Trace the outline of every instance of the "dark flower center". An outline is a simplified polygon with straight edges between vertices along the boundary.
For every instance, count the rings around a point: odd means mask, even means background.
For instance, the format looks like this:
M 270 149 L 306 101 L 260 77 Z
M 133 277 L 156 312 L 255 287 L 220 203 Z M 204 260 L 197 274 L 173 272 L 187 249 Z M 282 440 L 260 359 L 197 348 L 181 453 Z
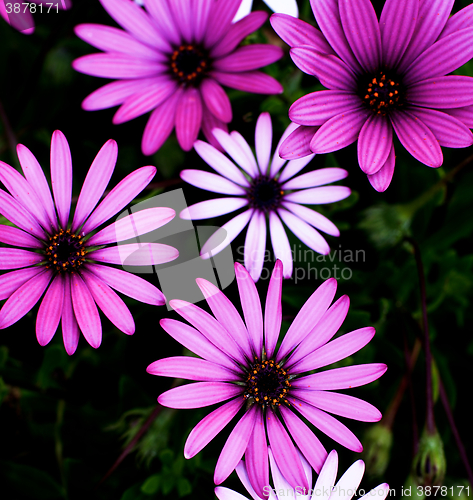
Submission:
M 280 183 L 275 180 L 264 175 L 260 175 L 252 180 L 250 187 L 249 186 L 247 195 L 250 205 L 250 207 L 262 210 L 266 212 L 274 210 L 279 207 L 284 192 L 282 191 Z
M 48 245 L 46 248 L 45 253 L 49 261 L 46 268 L 51 268 L 59 272 L 64 271 L 72 273 L 79 268 L 85 259 L 86 250 L 83 247 L 83 242 L 80 235 L 73 234 L 69 229 L 65 231 L 61 229 L 58 233 L 50 237 Z
M 282 367 L 273 360 L 258 361 L 256 357 L 255 362 L 251 367 L 246 382 L 246 390 L 244 394 L 244 398 L 257 403 L 262 406 L 278 406 L 282 403 L 288 403 L 286 399 L 290 388 L 289 375 Z
M 209 69 L 209 61 L 206 52 L 200 48 L 193 45 L 182 45 L 174 51 L 170 59 L 172 72 L 175 78 L 182 83 L 191 83 L 202 77 L 205 72 Z
M 360 93 L 366 105 L 376 114 L 385 115 L 391 110 L 403 106 L 403 90 L 402 86 L 399 82 L 400 78 L 390 76 L 381 70 L 377 75 L 369 77 L 360 88 Z

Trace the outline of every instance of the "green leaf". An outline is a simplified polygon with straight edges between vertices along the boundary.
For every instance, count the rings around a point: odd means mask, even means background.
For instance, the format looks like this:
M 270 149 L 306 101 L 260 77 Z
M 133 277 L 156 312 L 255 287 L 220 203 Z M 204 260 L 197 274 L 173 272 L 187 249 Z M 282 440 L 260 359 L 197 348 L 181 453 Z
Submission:
M 158 492 L 160 484 L 160 475 L 156 473 L 146 479 L 144 483 L 142 484 L 141 489 L 142 492 L 148 495 L 152 495 Z

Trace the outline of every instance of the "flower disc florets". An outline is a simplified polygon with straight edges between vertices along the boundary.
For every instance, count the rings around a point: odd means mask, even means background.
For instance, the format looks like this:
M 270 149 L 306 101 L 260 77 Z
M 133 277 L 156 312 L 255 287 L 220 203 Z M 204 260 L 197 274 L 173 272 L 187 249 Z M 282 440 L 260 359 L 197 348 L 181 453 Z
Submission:
M 193 83 L 197 84 L 201 79 L 201 78 L 209 68 L 209 60 L 205 50 L 198 46 L 189 44 L 187 45 L 182 45 L 175 49 L 171 56 L 170 60 L 172 73 L 179 83 Z
M 403 96 L 404 92 L 400 83 L 400 78 L 389 74 L 384 71 L 379 71 L 376 75 L 368 77 L 366 83 L 361 84 L 360 95 L 369 109 L 379 115 L 386 115 L 388 111 L 401 107 L 403 104 Z
M 85 259 L 86 250 L 83 247 L 82 235 L 72 233 L 69 229 L 65 231 L 62 229 L 49 238 L 49 242 L 45 250 L 45 253 L 49 261 L 46 267 L 54 270 L 58 272 L 65 271 L 72 273 L 79 268 Z
M 280 205 L 284 192 L 281 187 L 280 183 L 276 180 L 265 175 L 260 175 L 251 180 L 251 184 L 248 189 L 248 198 L 250 207 L 261 210 L 265 212 L 276 210 Z
M 266 407 L 270 406 L 274 407 L 279 406 L 283 403 L 289 404 L 286 399 L 287 394 L 291 385 L 289 381 L 289 375 L 281 366 L 273 360 L 268 360 L 260 361 L 255 357 L 255 362 L 251 367 L 246 382 L 246 390 L 244 394 L 244 398 L 250 401 Z

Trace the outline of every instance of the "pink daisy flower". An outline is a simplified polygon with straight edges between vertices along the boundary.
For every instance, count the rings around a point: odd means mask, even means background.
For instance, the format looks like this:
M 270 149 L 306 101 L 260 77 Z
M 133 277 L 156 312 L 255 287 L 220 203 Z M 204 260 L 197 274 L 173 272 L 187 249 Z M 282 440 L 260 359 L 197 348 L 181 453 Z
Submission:
M 274 459 L 271 449 L 268 449 L 274 487 L 265 486 L 263 498 L 257 494 L 251 485 L 247 468 L 244 461 L 240 461 L 235 469 L 243 485 L 254 500 L 284 500 L 291 496 L 300 500 L 317 500 L 321 498 L 328 500 L 342 499 L 349 500 L 356 494 L 359 500 L 370 500 L 374 498 L 384 500 L 390 491 L 388 483 L 382 483 L 365 494 L 365 489 L 359 489 L 365 468 L 363 460 L 358 460 L 349 467 L 335 485 L 338 467 L 338 453 L 333 449 L 328 456 L 321 470 L 314 486 L 312 488 L 312 468 L 302 456 L 299 457 L 302 463 L 309 487 L 308 489 L 301 486 L 294 488 L 287 482 Z M 225 487 L 217 487 L 214 492 L 219 500 L 250 500 L 238 493 Z
M 244 207 L 244 211 L 222 226 L 226 233 L 222 242 L 222 231 L 218 230 L 203 246 L 201 254 L 205 259 L 216 254 L 232 242 L 249 223 L 245 244 L 244 263 L 255 282 L 259 279 L 263 267 L 266 244 L 266 225 L 268 220 L 272 246 L 275 254 L 284 264 L 284 277 L 291 277 L 293 268 L 292 255 L 289 242 L 282 221 L 308 247 L 321 254 L 329 254 L 330 247 L 318 230 L 334 236 L 340 236 L 337 227 L 323 215 L 302 205 L 324 204 L 338 201 L 349 196 L 351 192 L 348 187 L 324 185 L 347 177 L 348 172 L 339 168 L 323 168 L 295 177 L 316 155 L 311 155 L 301 159 L 287 162 L 279 157 L 277 151 L 282 141 L 294 130 L 295 126 L 291 124 L 283 135 L 270 163 L 272 142 L 272 125 L 269 113 L 262 113 L 257 122 L 255 134 L 256 160 L 249 145 L 237 131 L 228 134 L 221 130 L 214 130 L 214 136 L 239 167 L 212 146 L 199 140 L 194 145 L 196 152 L 220 175 L 198 170 L 182 170 L 181 179 L 199 188 L 223 194 L 228 196 L 198 203 L 181 212 L 180 217 L 186 219 L 203 219 L 228 214 Z
M 97 305 L 117 328 L 129 335 L 134 334 L 134 323 L 132 315 L 122 300 L 111 288 L 148 304 L 163 305 L 166 299 L 160 290 L 136 275 L 101 264 L 153 265 L 171 261 L 178 256 L 178 251 L 170 246 L 154 243 L 132 243 L 109 247 L 109 244 L 130 239 L 153 230 L 165 224 L 176 215 L 170 208 L 151 208 L 120 219 L 94 234 L 96 229 L 127 206 L 155 175 L 156 167 L 146 166 L 134 171 L 113 188 L 98 205 L 113 172 L 117 157 L 116 141 L 109 140 L 98 153 L 90 168 L 83 185 L 71 223 L 69 223 L 72 192 L 72 162 L 68 142 L 60 130 L 53 133 L 51 145 L 51 177 L 53 197 L 42 169 L 29 149 L 20 144 L 16 150 L 25 177 L 4 162 L 0 162 L 0 180 L 11 194 L 0 189 L 0 213 L 15 226 L 0 225 L 0 242 L 20 248 L 0 247 L 0 270 L 16 270 L 0 275 L 0 299 L 7 299 L 0 312 L 0 328 L 7 328 L 28 313 L 46 291 L 38 311 L 36 323 L 37 340 L 43 346 L 49 343 L 61 320 L 65 349 L 70 356 L 77 349 L 80 331 L 93 348 L 100 347 L 102 332 Z
M 414 158 L 430 167 L 439 167 L 443 161 L 441 146 L 460 148 L 473 145 L 473 135 L 469 129 L 473 127 L 473 77 L 448 75 L 473 57 L 473 6 L 466 7 L 449 19 L 454 0 L 423 1 L 417 0 L 386 0 L 379 22 L 370 0 L 311 0 L 312 9 L 321 31 L 302 21 L 282 14 L 272 15 L 271 22 L 273 28 L 291 47 L 291 58 L 303 72 L 316 76 L 328 90 L 311 93 L 297 100 L 289 109 L 289 118 L 300 126 L 281 146 L 280 154 L 287 159 L 315 153 L 327 153 L 338 150 L 358 140 L 358 162 L 376 191 L 384 191 L 390 185 L 395 165 L 393 131 L 401 143 Z
M 369 364 L 346 367 L 310 374 L 306 374 L 352 355 L 371 340 L 375 332 L 373 327 L 362 328 L 330 341 L 341 325 L 348 311 L 349 299 L 344 295 L 330 307 L 338 285 L 334 278 L 323 283 L 306 302 L 277 348 L 282 318 L 281 305 L 282 263 L 277 260 L 268 288 L 264 318 L 255 284 L 243 266 L 236 262 L 235 269 L 244 317 L 244 322 L 236 309 L 221 291 L 205 279 L 196 280 L 215 318 L 195 305 L 179 300 L 170 300 L 170 306 L 193 326 L 170 319 L 164 319 L 159 323 L 173 338 L 202 358 L 176 357 L 158 360 L 147 367 L 150 374 L 194 380 L 199 382 L 172 389 L 160 395 L 157 402 L 170 408 L 198 408 L 226 402 L 208 415 L 192 430 L 185 444 L 184 455 L 189 459 L 203 449 L 241 410 L 243 414 L 231 432 L 217 462 L 214 478 L 216 485 L 224 481 L 235 468 L 244 454 L 250 483 L 259 496 L 264 497 L 263 489 L 269 482 L 267 439 L 273 451 L 275 462 L 291 486 L 309 487 L 297 449 L 316 471 L 320 470 L 328 453 L 312 431 L 299 417 L 303 417 L 322 432 L 350 450 L 360 452 L 363 446 L 353 433 L 329 413 L 358 420 L 373 422 L 381 418 L 380 412 L 370 404 L 354 397 L 332 391 L 360 386 L 377 379 L 388 368 L 383 364 Z
M 142 141 L 143 153 L 149 155 L 157 151 L 167 139 L 175 126 L 178 143 L 186 151 L 191 149 L 201 128 L 210 141 L 214 140 L 210 132 L 214 127 L 226 129 L 226 124 L 232 120 L 232 107 L 222 85 L 247 92 L 266 94 L 282 93 L 282 87 L 274 78 L 256 70 L 278 60 L 283 54 L 282 49 L 272 45 L 256 44 L 239 47 L 240 42 L 265 22 L 267 14 L 263 12 L 253 12 L 237 23 L 231 24 L 242 0 L 145 0 L 143 9 L 131 0 L 99 0 L 109 14 L 125 31 L 107 26 L 88 24 L 76 26 L 76 35 L 106 53 L 87 55 L 74 61 L 73 66 L 78 71 L 95 76 L 119 80 L 108 84 L 89 95 L 82 103 L 85 110 L 95 110 L 121 105 L 113 119 L 114 124 L 122 123 L 153 110 L 145 129 Z
M 0 0 L 0 16 L 3 17 L 6 22 L 16 29 L 24 34 L 33 34 L 35 25 L 32 13 L 37 12 L 51 12 L 55 12 L 58 10 L 68 10 L 71 6 L 71 0 L 39 0 L 31 1 L 27 3 L 16 0 L 6 1 L 8 0 Z M 15 4 L 19 5 L 20 12 L 15 11 Z M 6 4 L 10 4 L 7 8 Z

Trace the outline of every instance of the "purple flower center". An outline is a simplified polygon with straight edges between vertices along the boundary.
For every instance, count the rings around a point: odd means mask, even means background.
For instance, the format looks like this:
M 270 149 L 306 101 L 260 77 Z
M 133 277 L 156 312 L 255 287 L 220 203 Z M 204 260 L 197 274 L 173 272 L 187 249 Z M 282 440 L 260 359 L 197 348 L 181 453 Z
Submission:
M 51 268 L 59 272 L 64 271 L 72 273 L 79 268 L 85 259 L 86 250 L 83 247 L 83 242 L 80 235 L 73 234 L 69 229 L 65 231 L 61 229 L 58 233 L 50 237 L 48 245 L 45 250 L 45 253 L 49 261 L 46 267 Z
M 260 175 L 252 180 L 250 187 L 248 188 L 247 195 L 249 202 L 251 208 L 262 210 L 266 212 L 276 210 L 279 206 L 284 193 L 279 182 L 264 175 Z
M 280 406 L 281 402 L 289 404 L 286 398 L 290 388 L 289 375 L 282 367 L 273 360 L 258 361 L 255 357 L 255 362 L 251 367 L 246 382 L 246 389 L 243 397 L 251 402 L 255 402 L 262 406 Z
M 377 75 L 368 77 L 370 78 L 361 86 L 360 93 L 366 105 L 374 112 L 380 115 L 386 115 L 390 109 L 399 108 L 403 103 L 403 94 L 402 87 L 399 82 L 399 78 L 394 77 L 394 78 L 381 71 Z
M 198 47 L 188 44 L 190 45 L 182 45 L 173 52 L 170 62 L 173 76 L 181 83 L 192 83 L 201 78 L 209 68 L 209 61 L 205 51 Z

